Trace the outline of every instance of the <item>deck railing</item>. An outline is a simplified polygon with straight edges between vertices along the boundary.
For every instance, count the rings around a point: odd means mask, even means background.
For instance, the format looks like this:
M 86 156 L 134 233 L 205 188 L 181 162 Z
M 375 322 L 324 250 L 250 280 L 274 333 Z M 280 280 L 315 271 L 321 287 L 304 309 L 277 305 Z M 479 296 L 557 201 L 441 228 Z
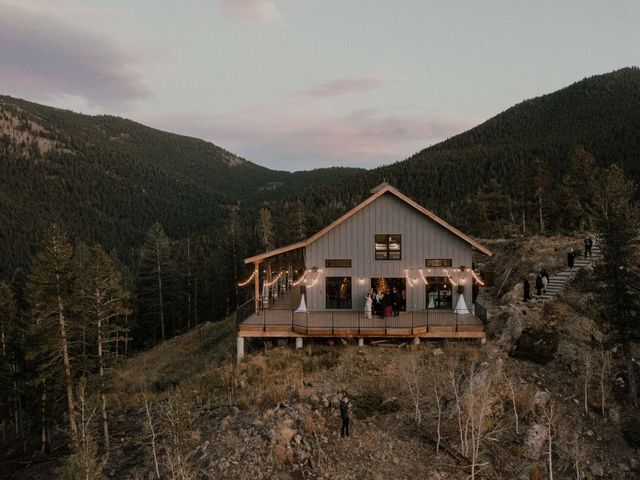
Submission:
M 239 329 L 241 325 L 254 329 L 257 327 L 264 331 L 282 329 L 286 327 L 299 333 L 321 332 L 334 335 L 346 332 L 356 335 L 360 333 L 375 330 L 382 332 L 386 335 L 400 330 L 412 334 L 423 331 L 428 332 L 435 328 L 442 327 L 453 328 L 457 333 L 461 328 L 483 326 L 476 316 L 470 313 L 464 313 L 453 310 L 430 309 L 417 311 L 400 312 L 400 316 L 382 317 L 373 315 L 368 319 L 363 312 L 346 310 L 297 312 L 293 309 L 270 309 L 255 311 L 255 304 L 251 300 L 239 308 L 237 315 Z

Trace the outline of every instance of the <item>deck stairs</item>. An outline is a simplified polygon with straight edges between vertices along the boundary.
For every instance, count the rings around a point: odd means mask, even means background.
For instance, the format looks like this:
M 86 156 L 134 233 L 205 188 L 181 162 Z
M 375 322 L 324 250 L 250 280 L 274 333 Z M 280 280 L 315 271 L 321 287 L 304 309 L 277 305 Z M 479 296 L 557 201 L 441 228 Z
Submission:
M 546 291 L 542 296 L 542 300 L 550 300 L 556 297 L 563 289 L 568 282 L 582 269 L 595 263 L 601 256 L 600 248 L 595 243 L 592 248 L 592 257 L 584 258 L 584 256 L 579 256 L 575 258 L 574 265 L 571 270 L 568 266 L 555 274 L 550 276 Z M 534 293 L 536 288 L 531 288 Z

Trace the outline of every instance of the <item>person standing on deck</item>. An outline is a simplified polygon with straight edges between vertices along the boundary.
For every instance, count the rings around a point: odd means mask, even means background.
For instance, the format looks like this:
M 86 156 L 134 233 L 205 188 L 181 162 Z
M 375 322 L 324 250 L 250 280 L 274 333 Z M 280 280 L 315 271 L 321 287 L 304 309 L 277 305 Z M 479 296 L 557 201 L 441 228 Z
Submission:
M 368 320 L 372 318 L 372 309 L 373 301 L 372 294 L 368 293 L 365 300 L 365 305 L 364 310 L 365 316 Z
M 340 403 L 340 414 L 342 422 L 341 429 L 341 437 L 349 437 L 349 420 L 350 420 L 349 416 L 350 404 L 348 399 L 346 395 L 342 399 Z
M 393 287 L 392 291 L 393 309 L 393 316 L 395 317 L 399 316 L 399 313 L 401 308 L 402 298 L 396 287 Z

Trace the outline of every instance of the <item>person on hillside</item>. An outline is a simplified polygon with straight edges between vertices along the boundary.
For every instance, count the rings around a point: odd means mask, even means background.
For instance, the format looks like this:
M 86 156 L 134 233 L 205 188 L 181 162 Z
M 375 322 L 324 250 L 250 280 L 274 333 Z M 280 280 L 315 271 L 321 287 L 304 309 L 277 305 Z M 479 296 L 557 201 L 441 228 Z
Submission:
M 535 283 L 536 293 L 536 299 L 539 300 L 542 294 L 543 284 L 542 277 L 539 273 L 536 277 Z
M 573 250 L 572 250 L 568 252 L 567 257 L 567 263 L 570 269 L 572 269 L 574 265 L 575 256 Z
M 530 293 L 530 283 L 526 277 L 525 277 L 523 281 L 523 287 L 524 301 L 526 302 L 531 298 Z
M 542 273 L 541 271 L 540 278 L 541 276 L 542 286 L 542 290 L 546 295 L 546 292 L 548 284 L 548 275 L 544 275 L 543 271 Z
M 586 260 L 588 253 L 589 248 L 588 245 L 588 238 L 585 238 L 583 242 L 584 249 L 583 247 L 584 253 L 584 257 Z
M 372 309 L 373 301 L 372 294 L 368 293 L 365 300 L 365 305 L 364 310 L 365 316 L 368 320 L 372 318 Z
M 588 237 L 587 240 L 587 249 L 589 256 L 589 258 L 592 258 L 592 254 L 593 240 L 591 237 Z M 586 257 L 586 252 L 585 254 L 585 259 Z
M 346 395 L 341 399 L 339 409 L 340 407 L 340 414 L 342 422 L 341 427 L 341 437 L 349 437 L 349 411 L 351 406 L 348 399 Z
M 548 273 L 544 267 L 543 267 L 541 271 L 541 276 L 544 278 L 546 278 L 546 282 L 548 285 L 550 278 L 549 273 Z

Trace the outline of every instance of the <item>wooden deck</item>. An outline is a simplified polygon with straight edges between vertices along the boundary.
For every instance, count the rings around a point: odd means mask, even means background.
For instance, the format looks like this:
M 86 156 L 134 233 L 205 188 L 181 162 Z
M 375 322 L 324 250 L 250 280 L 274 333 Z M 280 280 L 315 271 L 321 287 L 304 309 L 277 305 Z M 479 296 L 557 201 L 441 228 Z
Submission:
M 362 312 L 346 311 L 329 311 L 297 313 L 293 310 L 268 309 L 252 314 L 238 325 L 238 337 L 327 337 L 390 338 L 485 338 L 484 326 L 479 318 L 472 314 L 460 314 L 446 310 L 433 310 L 413 312 L 400 312 L 399 317 L 380 318 L 375 316 L 371 319 L 367 319 Z

